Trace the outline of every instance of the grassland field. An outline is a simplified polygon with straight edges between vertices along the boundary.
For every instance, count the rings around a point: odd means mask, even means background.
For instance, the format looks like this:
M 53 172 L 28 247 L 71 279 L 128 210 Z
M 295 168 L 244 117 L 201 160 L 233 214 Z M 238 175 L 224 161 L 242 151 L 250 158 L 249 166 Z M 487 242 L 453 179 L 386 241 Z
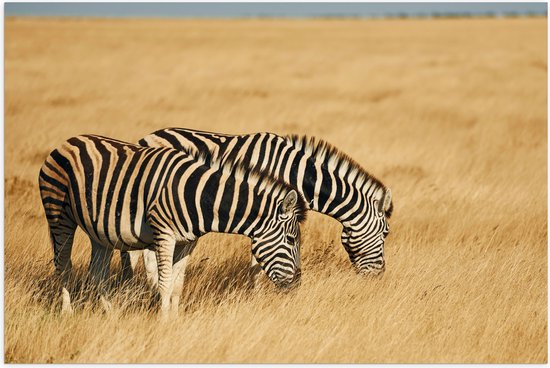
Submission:
M 4 360 L 10 363 L 221 363 L 419 363 L 547 363 L 547 18 L 343 20 L 211 20 L 6 18 L 5 22 L 5 75 Z M 208 234 L 201 239 L 190 261 L 178 319 L 161 325 L 151 307 L 141 264 L 133 282 L 119 286 L 120 265 L 118 256 L 113 257 L 112 314 L 103 314 L 82 282 L 90 257 L 90 244 L 79 230 L 72 255 L 75 268 L 75 316 L 61 317 L 48 233 L 37 184 L 38 170 L 49 152 L 71 136 L 90 132 L 132 142 L 153 131 L 171 125 L 233 134 L 263 131 L 312 135 L 336 145 L 393 190 L 394 208 L 386 249 L 386 272 L 382 278 L 363 278 L 355 274 L 340 242 L 341 224 L 330 218 L 310 212 L 302 231 L 302 286 L 283 295 L 268 284 L 250 289 L 247 268 L 250 257 L 250 240 L 236 235 Z

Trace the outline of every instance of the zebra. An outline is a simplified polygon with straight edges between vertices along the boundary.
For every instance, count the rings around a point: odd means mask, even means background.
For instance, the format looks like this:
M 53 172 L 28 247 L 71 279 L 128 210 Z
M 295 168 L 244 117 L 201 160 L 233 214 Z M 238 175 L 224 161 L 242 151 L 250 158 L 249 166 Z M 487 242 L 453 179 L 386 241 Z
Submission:
M 307 207 L 302 197 L 292 186 L 264 174 L 258 170 L 246 170 L 234 161 L 209 160 L 202 156 L 193 156 L 181 151 L 162 147 L 150 148 L 96 135 L 81 135 L 69 139 L 49 154 L 40 170 L 39 186 L 53 249 L 55 270 L 61 280 L 62 313 L 73 313 L 67 283 L 71 268 L 71 250 L 76 227 L 80 226 L 92 241 L 93 251 L 90 271 L 95 280 L 106 281 L 113 249 L 125 251 L 153 249 L 158 263 L 158 289 L 161 305 L 161 316 L 166 317 L 171 311 L 177 313 L 186 264 L 199 236 L 208 232 L 218 232 L 242 234 L 252 238 L 252 254 L 271 280 L 279 287 L 286 288 L 295 285 L 300 276 L 300 223 L 304 222 Z
M 238 161 L 245 167 L 262 170 L 295 186 L 307 203 L 308 209 L 333 217 L 343 225 L 341 241 L 355 270 L 362 275 L 382 274 L 385 269 L 384 244 L 389 233 L 389 220 L 393 211 L 393 203 L 391 190 L 375 177 L 367 172 L 349 156 L 325 141 L 311 137 L 293 135 L 281 136 L 271 133 L 261 133 L 234 135 L 215 133 L 182 128 L 168 128 L 156 131 L 141 139 L 137 144 L 148 147 L 169 147 L 188 152 L 199 152 L 221 160 Z M 130 255 L 123 252 L 121 256 L 127 267 L 133 267 L 139 254 L 134 253 Z M 253 258 L 251 264 L 252 274 L 257 276 L 260 269 Z

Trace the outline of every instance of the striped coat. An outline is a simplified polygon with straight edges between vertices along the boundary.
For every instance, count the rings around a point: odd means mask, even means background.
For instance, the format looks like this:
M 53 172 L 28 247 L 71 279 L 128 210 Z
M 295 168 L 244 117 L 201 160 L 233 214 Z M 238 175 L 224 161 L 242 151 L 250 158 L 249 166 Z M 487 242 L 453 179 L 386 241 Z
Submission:
M 280 286 L 288 286 L 297 280 L 299 273 L 299 223 L 304 219 L 306 206 L 302 198 L 291 186 L 255 171 L 245 170 L 233 162 L 209 161 L 169 148 L 148 148 L 99 136 L 85 135 L 69 139 L 48 156 L 40 171 L 39 184 L 54 253 L 54 264 L 63 281 L 63 309 L 68 311 L 72 310 L 66 284 L 71 265 L 70 258 L 74 233 L 78 225 L 90 238 L 97 253 L 92 261 L 91 270 L 100 280 L 104 280 L 112 249 L 129 250 L 154 249 L 156 253 L 159 274 L 158 283 L 163 314 L 168 312 L 173 291 L 178 302 L 181 288 L 173 285 L 183 281 L 183 269 L 197 237 L 210 231 L 241 234 L 251 237 L 253 254 L 270 279 Z M 172 309 L 177 311 L 177 305 L 172 298 Z

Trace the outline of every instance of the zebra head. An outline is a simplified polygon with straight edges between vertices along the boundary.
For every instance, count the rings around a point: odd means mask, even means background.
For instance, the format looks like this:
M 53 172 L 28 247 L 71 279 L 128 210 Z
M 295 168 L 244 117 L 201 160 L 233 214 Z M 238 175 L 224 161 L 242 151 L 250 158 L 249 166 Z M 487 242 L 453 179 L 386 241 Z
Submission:
M 352 263 L 356 269 L 360 274 L 372 274 L 376 275 L 381 273 L 385 270 L 384 247 L 385 241 L 389 231 L 388 219 L 389 219 L 393 210 L 393 203 L 390 189 L 378 190 L 378 192 L 367 204 L 366 210 L 358 220 L 344 225 L 341 239 Z
M 274 200 L 274 208 L 272 208 L 270 218 L 266 221 L 260 231 L 257 231 L 252 238 L 252 253 L 260 265 L 267 275 L 278 287 L 285 288 L 299 282 L 301 273 L 300 254 L 300 229 L 299 225 L 305 218 L 305 214 L 307 209 L 303 198 L 293 189 L 285 193 L 281 193 L 280 198 Z

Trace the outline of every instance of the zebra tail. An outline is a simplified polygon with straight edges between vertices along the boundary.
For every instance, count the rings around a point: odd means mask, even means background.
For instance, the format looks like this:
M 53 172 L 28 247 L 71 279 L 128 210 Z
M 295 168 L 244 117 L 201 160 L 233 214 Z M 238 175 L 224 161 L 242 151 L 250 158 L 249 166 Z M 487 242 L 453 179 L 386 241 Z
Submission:
M 58 258 L 58 254 L 59 249 L 57 249 L 55 236 L 57 228 L 65 226 L 64 222 L 68 222 L 67 210 L 69 210 L 68 196 L 69 180 L 65 170 L 54 160 L 52 156 L 58 150 L 55 150 L 47 157 L 40 170 L 38 181 L 41 198 L 49 228 L 50 238 L 54 254 L 54 260 Z

